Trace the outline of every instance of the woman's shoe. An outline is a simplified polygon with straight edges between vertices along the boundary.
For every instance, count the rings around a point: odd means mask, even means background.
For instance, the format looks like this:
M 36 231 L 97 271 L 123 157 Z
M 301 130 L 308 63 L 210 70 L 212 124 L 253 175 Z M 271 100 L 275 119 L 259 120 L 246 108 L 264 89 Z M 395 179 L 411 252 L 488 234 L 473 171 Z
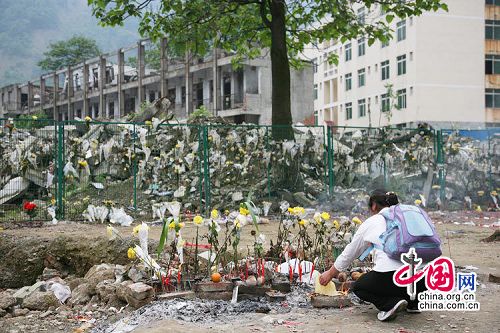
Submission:
M 393 319 L 396 318 L 398 312 L 403 311 L 407 308 L 408 302 L 405 300 L 401 300 L 391 309 L 388 311 L 380 311 L 377 316 L 377 318 L 381 321 L 388 321 Z

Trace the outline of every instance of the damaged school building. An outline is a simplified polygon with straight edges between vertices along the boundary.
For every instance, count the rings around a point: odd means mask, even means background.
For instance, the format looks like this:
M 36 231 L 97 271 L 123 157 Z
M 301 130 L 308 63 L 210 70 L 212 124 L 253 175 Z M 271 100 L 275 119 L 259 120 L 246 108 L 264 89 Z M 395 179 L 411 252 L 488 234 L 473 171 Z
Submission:
M 170 108 L 179 120 L 185 119 L 194 111 L 202 106 L 214 115 L 235 123 L 271 124 L 271 62 L 269 54 L 263 50 L 261 57 L 243 60 L 239 67 L 233 66 L 234 55 L 216 49 L 203 57 L 188 56 L 175 58 L 168 55 L 166 38 L 157 45 L 148 40 L 141 40 L 136 45 L 103 55 L 72 67 L 64 68 L 52 73 L 42 75 L 39 79 L 21 84 L 13 84 L 0 88 L 0 117 L 15 117 L 22 114 L 33 114 L 43 111 L 49 119 L 64 120 L 82 119 L 88 116 L 94 119 L 108 120 L 121 118 L 139 111 L 144 103 L 151 102 L 160 97 L 167 96 L 171 103 Z M 299 70 L 291 70 L 291 90 L 301 93 L 292 93 L 292 113 L 294 122 L 301 122 L 313 113 L 313 70 L 311 65 Z

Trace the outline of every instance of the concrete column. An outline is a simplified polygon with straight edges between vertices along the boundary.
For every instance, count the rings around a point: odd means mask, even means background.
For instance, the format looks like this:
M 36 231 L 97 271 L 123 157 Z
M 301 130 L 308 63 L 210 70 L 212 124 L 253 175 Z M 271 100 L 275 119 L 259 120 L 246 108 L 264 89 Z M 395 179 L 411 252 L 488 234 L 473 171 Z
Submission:
M 144 92 L 143 81 L 145 69 L 145 49 L 143 44 L 142 46 L 142 42 L 138 42 L 138 59 L 137 63 L 138 79 L 138 85 L 137 87 L 138 92 L 137 94 L 139 107 L 145 100 Z
M 59 81 L 59 77 L 57 73 L 55 72 L 54 71 L 53 78 L 53 117 L 55 121 L 58 121 L 58 116 L 57 103 L 58 99 Z
M 160 59 L 161 63 L 160 76 L 161 80 L 160 87 L 160 97 L 167 97 L 168 95 L 168 84 L 167 80 L 166 75 L 168 71 L 167 44 L 167 40 L 166 38 L 162 38 L 161 42 L 160 51 Z
M 213 55 L 212 73 L 213 79 L 213 88 L 212 86 L 213 92 L 213 115 L 217 115 L 218 107 L 219 102 L 220 98 L 218 94 L 220 91 L 220 85 L 218 63 L 218 53 L 214 42 Z
M 82 95 L 83 100 L 82 115 L 81 113 L 82 119 L 89 115 L 88 95 L 89 83 L 89 65 L 86 63 L 84 63 L 82 71 L 83 71 L 83 79 L 82 77 L 83 82 L 82 86 L 83 92 L 83 97 Z
M 99 113 L 103 116 L 105 116 L 105 101 L 104 90 L 106 82 L 106 59 L 104 56 L 100 56 L 99 65 Z
M 189 51 L 186 51 L 185 56 L 185 71 L 186 101 L 185 106 L 186 114 L 186 118 L 192 111 L 192 81 L 190 73 L 190 55 Z
M 74 120 L 74 106 L 72 102 L 74 81 L 73 80 L 73 71 L 71 67 L 72 66 L 69 66 L 67 72 L 67 99 L 68 119 L 70 120 Z
M 42 110 L 44 110 L 45 102 L 46 84 L 45 78 L 42 75 L 40 78 L 40 106 Z
M 118 56 L 118 72 L 117 83 L 118 105 L 118 118 L 120 118 L 124 116 L 124 98 L 125 98 L 122 86 L 124 81 L 124 53 L 122 49 L 120 49 L 117 54 Z
M 30 81 L 28 81 L 28 112 L 30 113 L 32 111 L 33 107 L 33 83 Z

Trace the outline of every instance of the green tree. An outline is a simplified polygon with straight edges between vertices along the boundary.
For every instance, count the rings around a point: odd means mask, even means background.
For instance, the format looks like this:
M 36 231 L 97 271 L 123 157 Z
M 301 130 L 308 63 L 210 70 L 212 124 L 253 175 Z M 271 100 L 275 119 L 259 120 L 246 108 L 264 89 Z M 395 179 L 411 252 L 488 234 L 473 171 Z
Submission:
M 95 40 L 87 38 L 83 36 L 74 36 L 66 41 L 60 41 L 50 44 L 48 51 L 44 53 L 44 59 L 38 62 L 38 66 L 44 70 L 57 70 L 69 66 L 73 66 L 82 62 L 85 60 L 98 56 L 101 52 Z
M 272 124 L 277 125 L 288 125 L 292 123 L 290 96 L 290 66 L 301 66 L 300 55 L 306 45 L 334 39 L 343 42 L 363 36 L 367 38 L 369 46 L 377 40 L 387 41 L 391 35 L 389 24 L 395 17 L 403 18 L 421 14 L 427 10 L 448 9 L 442 0 L 298 0 L 220 0 L 216 1 L 196 0 L 164 0 L 159 2 L 154 0 L 88 0 L 93 10 L 93 14 L 105 25 L 122 25 L 125 19 L 132 16 L 140 19 L 139 33 L 155 40 L 165 35 L 175 49 L 186 47 L 192 52 L 203 54 L 213 45 L 235 53 L 240 58 L 245 56 L 252 58 L 262 55 L 262 47 L 270 49 L 272 80 Z M 359 17 L 356 4 L 363 6 L 368 10 L 384 11 L 386 19 L 374 20 L 366 20 Z M 291 131 L 281 131 L 274 138 L 287 137 L 291 136 Z M 331 56 L 329 61 L 336 62 L 335 56 Z

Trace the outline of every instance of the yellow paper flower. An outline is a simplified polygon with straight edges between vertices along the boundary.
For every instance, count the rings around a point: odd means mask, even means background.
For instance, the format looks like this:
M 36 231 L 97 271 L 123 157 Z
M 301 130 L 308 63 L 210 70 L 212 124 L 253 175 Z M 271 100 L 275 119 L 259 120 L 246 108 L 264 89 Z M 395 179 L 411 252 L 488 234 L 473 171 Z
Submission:
M 175 227 L 175 222 L 173 221 L 169 223 L 168 228 L 170 229 L 174 229 Z
M 230 213 L 230 211 L 226 209 L 224 212 L 224 215 L 228 216 Z
M 84 118 L 86 122 L 89 122 L 93 119 L 89 116 L 87 116 Z
M 422 200 L 418 199 L 417 198 L 414 202 L 416 206 L 417 204 L 417 206 L 422 204 Z
M 134 249 L 133 248 L 129 248 L 127 252 L 127 257 L 132 260 L 136 258 L 136 254 Z
M 315 213 L 313 217 L 313 218 L 316 222 L 317 224 L 321 224 L 322 222 L 321 214 L 317 213 Z
M 32 116 L 33 121 L 34 120 L 38 120 L 38 117 L 36 116 Z
M 176 149 L 179 149 L 181 146 L 178 142 L 175 146 Z
M 305 227 L 306 225 L 307 227 L 308 221 L 304 219 L 301 219 L 298 223 L 300 223 L 298 224 Z
M 54 205 L 55 205 L 56 201 L 56 200 L 53 196 L 51 199 L 51 204 Z
M 106 231 L 108 238 L 110 238 L 110 240 L 113 236 L 113 228 L 111 226 L 107 226 Z
M 84 168 L 88 166 L 88 162 L 85 160 L 80 160 L 78 163 L 80 167 Z
M 357 217 L 355 217 L 352 219 L 352 223 L 353 222 L 358 225 L 359 225 L 363 222 Z
M 478 204 L 475 210 L 477 212 L 482 212 L 481 206 L 479 205 Z
M 321 218 L 326 221 L 328 221 L 330 218 L 330 214 L 326 212 L 322 212 L 321 214 Z
M 134 235 L 138 235 L 139 231 L 141 227 L 140 223 L 139 225 L 135 226 L 133 229 L 133 230 L 132 234 Z
M 145 125 L 148 126 L 152 127 L 150 126 L 152 126 L 152 122 L 148 120 L 149 121 L 145 121 Z
M 239 210 L 240 214 L 245 215 L 245 216 L 249 214 L 250 212 L 249 210 L 243 207 L 239 207 L 241 208 Z
M 333 221 L 333 225 L 337 231 L 338 230 L 340 229 L 340 223 L 336 220 Z
M 193 222 L 197 225 L 201 225 L 203 222 L 203 218 L 199 215 L 198 215 L 194 217 Z
M 212 219 L 217 219 L 219 217 L 219 213 L 217 209 L 214 209 L 211 211 L 211 215 L 210 215 Z
M 178 224 L 180 228 L 182 228 L 186 225 L 182 222 Z
M 235 220 L 234 222 L 234 226 L 238 229 L 242 228 L 241 227 L 241 225 L 239 221 L 239 220 Z

